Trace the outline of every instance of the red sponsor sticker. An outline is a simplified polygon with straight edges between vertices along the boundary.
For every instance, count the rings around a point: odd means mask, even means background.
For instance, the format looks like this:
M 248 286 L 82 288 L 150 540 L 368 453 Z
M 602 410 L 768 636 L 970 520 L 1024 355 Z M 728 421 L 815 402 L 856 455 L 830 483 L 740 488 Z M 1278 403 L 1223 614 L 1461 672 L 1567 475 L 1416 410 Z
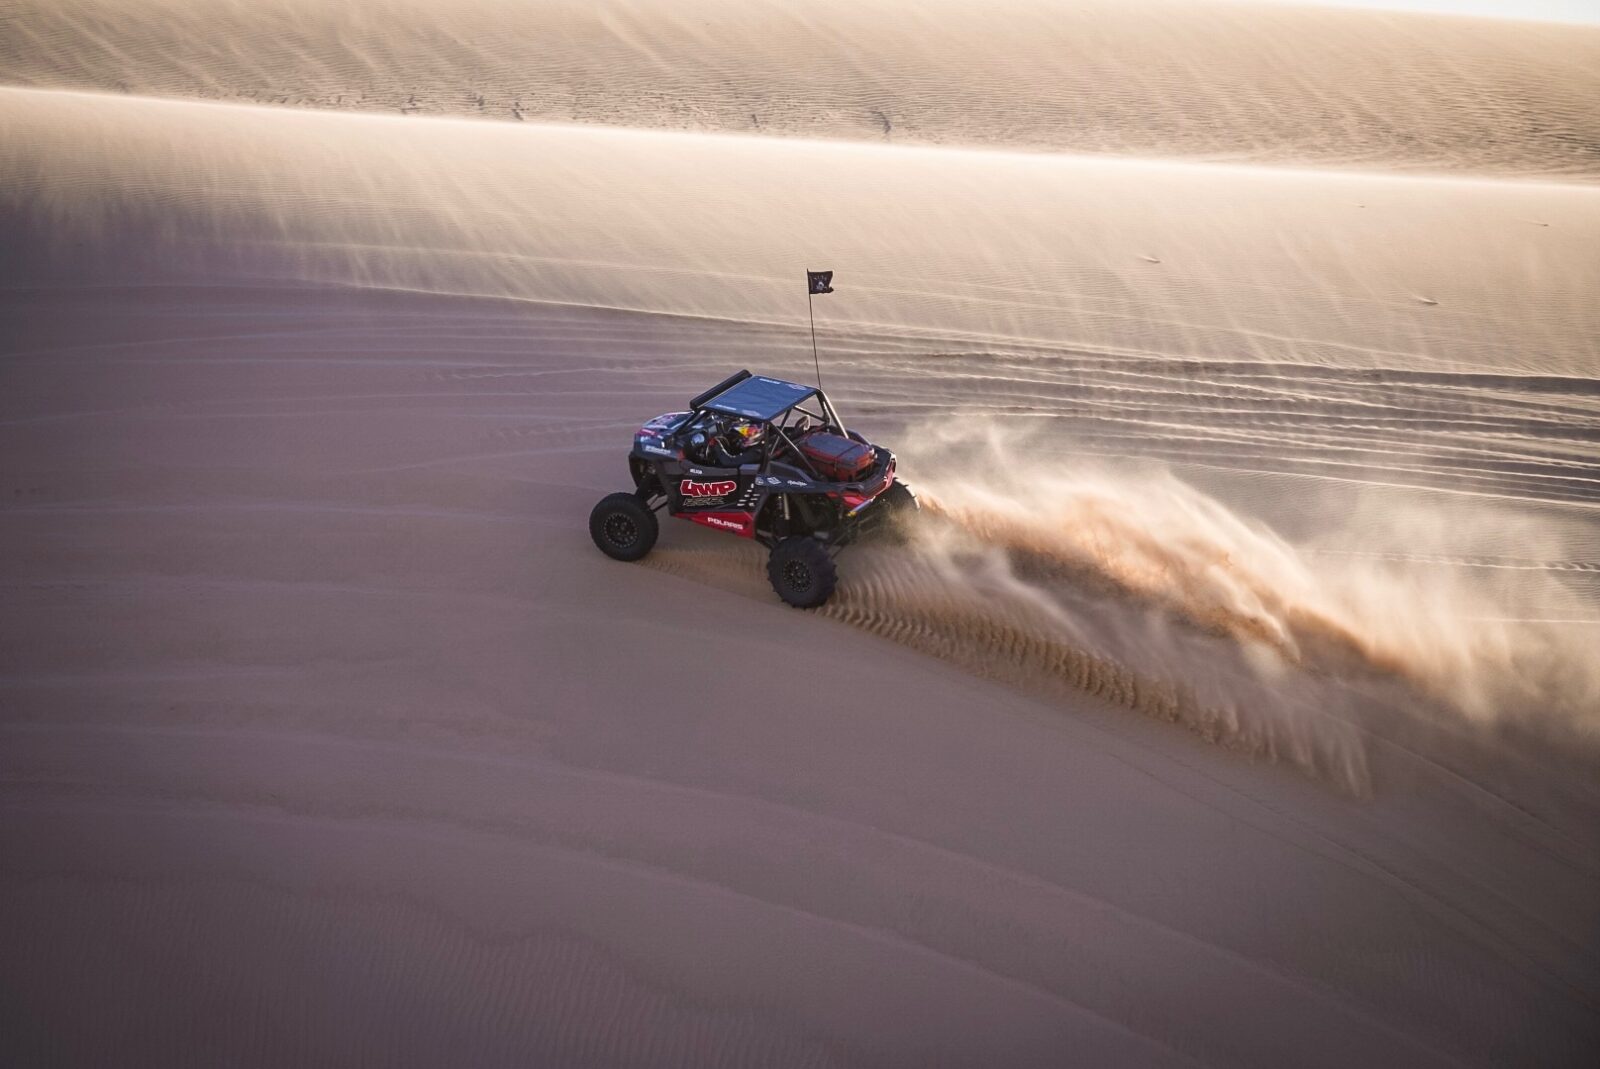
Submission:
M 721 497 L 734 493 L 737 488 L 737 482 L 733 480 L 710 481 L 706 482 L 687 479 L 680 481 L 680 494 L 685 497 L 697 498 L 706 497 Z

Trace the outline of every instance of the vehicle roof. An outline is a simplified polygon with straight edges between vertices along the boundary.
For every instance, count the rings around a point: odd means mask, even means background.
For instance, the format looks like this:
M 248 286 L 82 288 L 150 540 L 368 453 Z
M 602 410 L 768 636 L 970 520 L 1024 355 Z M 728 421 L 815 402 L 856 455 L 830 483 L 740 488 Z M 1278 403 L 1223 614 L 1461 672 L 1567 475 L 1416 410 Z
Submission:
M 818 393 L 816 387 L 760 376 L 752 376 L 725 390 L 702 407 L 709 410 L 767 421 L 775 419 L 791 408 Z

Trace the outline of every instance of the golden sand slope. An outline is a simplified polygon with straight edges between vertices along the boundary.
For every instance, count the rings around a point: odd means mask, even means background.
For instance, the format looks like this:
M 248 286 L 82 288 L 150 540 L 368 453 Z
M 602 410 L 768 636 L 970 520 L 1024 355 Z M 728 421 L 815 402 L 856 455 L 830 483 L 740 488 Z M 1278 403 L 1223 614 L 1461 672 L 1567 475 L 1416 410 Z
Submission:
M 1369 12 L 1173 0 L 1095 0 L 1089 3 L 844 0 L 450 0 L 4 0 L 0 7 L 0 83 L 311 106 L 932 144 L 957 144 L 1258 162 L 1596 179 L 1600 174 L 1600 29 Z
M 14 996 L 0 1058 L 22 1064 L 907 1065 L 1326 1065 L 1589 1064 L 1596 1017 L 1594 757 L 1518 719 L 1448 716 L 1378 672 L 1295 673 L 1162 604 L 975 537 L 909 553 L 847 555 L 840 598 L 820 619 L 763 597 L 748 544 L 672 520 L 654 570 L 602 558 L 582 530 L 592 502 L 626 481 L 619 453 L 633 427 L 735 365 L 799 374 L 809 364 L 795 283 L 808 258 L 827 256 L 842 285 L 823 307 L 826 374 L 853 424 L 897 446 L 957 506 L 966 470 L 906 434 L 909 424 L 986 412 L 1057 481 L 1080 450 L 1188 456 L 1187 480 L 1235 463 L 1212 501 L 1235 533 L 1273 509 L 1293 546 L 1340 518 L 1348 551 L 1396 556 L 1395 567 L 1561 580 L 1594 555 L 1593 190 L 1575 186 L 1377 178 L 367 116 L 13 90 L 0 93 L 0 593 L 0 985 Z M 1188 595 L 1210 596 L 1240 572 L 1141 495 L 1161 486 L 1137 466 L 1117 472 L 1135 510 L 1114 529 Z M 1361 802 L 1128 713 L 1178 716 L 1212 737 L 1373 788 Z M 1469 521 L 1490 493 L 1520 521 L 1486 535 Z M 1396 503 L 1423 506 L 1440 529 L 1420 538 Z
M 153 275 L 238 269 L 288 280 L 499 297 L 551 307 L 612 308 L 693 318 L 708 370 L 753 361 L 798 374 L 811 360 L 794 279 L 809 262 L 837 268 L 841 291 L 816 305 L 825 354 L 857 404 L 908 422 L 976 409 L 1020 420 L 1065 453 L 1152 458 L 1261 477 L 1228 492 L 1287 505 L 1268 518 L 1295 525 L 1317 484 L 1433 489 L 1432 509 L 1461 494 L 1551 505 L 1552 539 L 1494 536 L 1490 524 L 1450 521 L 1475 537 L 1417 548 L 1383 544 L 1392 507 L 1362 508 L 1378 548 L 1358 542 L 1322 548 L 1540 568 L 1580 566 L 1600 550 L 1589 523 L 1562 529 L 1566 507 L 1583 516 L 1600 484 L 1600 397 L 1591 378 L 1600 361 L 1600 192 L 1581 186 L 1481 180 L 1387 177 L 579 128 L 416 120 L 0 89 L 6 198 L 17 227 L 6 253 L 30 276 L 47 269 L 65 236 L 114 238 Z M 636 337 L 591 322 L 585 340 L 624 364 Z M 1328 507 L 1341 521 L 1354 515 L 1347 499 Z
M 197 256 L 271 258 L 287 277 L 691 315 L 734 324 L 794 326 L 805 318 L 792 281 L 807 263 L 825 259 L 851 288 L 818 309 L 824 328 L 859 338 L 879 354 L 1001 348 L 1023 359 L 1043 345 L 1135 361 L 1151 357 L 1326 366 L 1340 371 L 1587 376 L 1599 362 L 1600 191 L 1583 186 L 1336 174 L 545 126 L 513 128 L 191 103 L 1 89 L 6 202 L 81 231 L 148 218 Z
M 1566 676 L 1587 631 L 1525 629 L 1516 619 L 1600 619 L 1593 507 L 1600 484 L 1600 395 L 1589 376 L 1599 355 L 1600 189 L 1521 182 L 1364 176 L 677 134 L 416 120 L 0 89 L 0 123 L 13 152 L 6 188 L 19 217 L 34 225 L 35 271 L 76 240 L 108 241 L 154 278 L 214 274 L 511 299 L 537 308 L 621 309 L 672 316 L 702 341 L 705 372 L 775 351 L 799 358 L 798 258 L 826 253 L 842 288 L 821 306 L 830 373 L 864 412 L 909 426 L 982 412 L 1009 443 L 999 451 L 910 448 L 908 462 L 981 537 L 1092 563 L 1100 576 L 1189 618 L 1319 667 L 1352 653 L 1478 715 L 1587 709 L 1594 681 Z M 1071 464 L 1085 453 L 1163 457 L 1249 475 L 1222 499 L 1174 498 L 1158 478 L 1085 495 Z M 592 319 L 571 343 L 627 368 L 633 330 Z M 1259 515 L 1291 518 L 1325 556 L 1315 562 L 1251 526 Z M 1475 501 L 1538 502 L 1539 516 L 1513 516 L 1405 496 L 1419 486 Z M 1312 494 L 1304 480 L 1332 475 L 1351 488 Z M 1190 672 L 1181 664 L 1146 676 L 1171 687 Z M 1150 652 L 1084 649 L 1124 664 Z M 1097 556 L 1083 538 L 1119 548 Z M 518 377 L 510 365 L 484 381 Z

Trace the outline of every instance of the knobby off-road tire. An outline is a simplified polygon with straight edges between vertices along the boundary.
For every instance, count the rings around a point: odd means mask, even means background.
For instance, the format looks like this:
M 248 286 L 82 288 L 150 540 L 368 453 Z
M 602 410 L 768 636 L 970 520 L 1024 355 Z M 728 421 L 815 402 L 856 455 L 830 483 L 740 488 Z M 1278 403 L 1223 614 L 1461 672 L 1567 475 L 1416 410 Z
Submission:
M 821 543 L 810 537 L 791 537 L 781 541 L 772 549 L 768 564 L 769 579 L 775 591 L 784 602 L 799 609 L 821 606 L 833 593 L 838 578 L 835 564 Z
M 652 549 L 659 535 L 659 525 L 655 515 L 634 493 L 614 493 L 601 500 L 590 513 L 589 528 L 593 541 L 602 552 L 616 560 L 629 562 L 641 559 Z

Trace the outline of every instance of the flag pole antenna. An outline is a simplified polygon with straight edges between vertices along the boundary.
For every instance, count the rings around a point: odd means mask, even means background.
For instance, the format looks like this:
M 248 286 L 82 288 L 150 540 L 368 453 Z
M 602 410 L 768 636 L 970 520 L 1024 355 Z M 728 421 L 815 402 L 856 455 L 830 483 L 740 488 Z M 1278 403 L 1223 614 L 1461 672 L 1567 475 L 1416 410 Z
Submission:
M 819 359 L 816 340 L 812 294 L 808 290 L 808 316 L 810 323 L 811 338 L 813 346 L 814 365 L 818 388 L 822 388 Z
M 813 348 L 814 363 L 819 391 L 822 387 L 820 371 L 820 362 L 817 348 L 813 302 L 814 295 L 833 292 L 831 285 L 833 271 L 812 271 L 807 269 L 808 289 L 808 317 Z

